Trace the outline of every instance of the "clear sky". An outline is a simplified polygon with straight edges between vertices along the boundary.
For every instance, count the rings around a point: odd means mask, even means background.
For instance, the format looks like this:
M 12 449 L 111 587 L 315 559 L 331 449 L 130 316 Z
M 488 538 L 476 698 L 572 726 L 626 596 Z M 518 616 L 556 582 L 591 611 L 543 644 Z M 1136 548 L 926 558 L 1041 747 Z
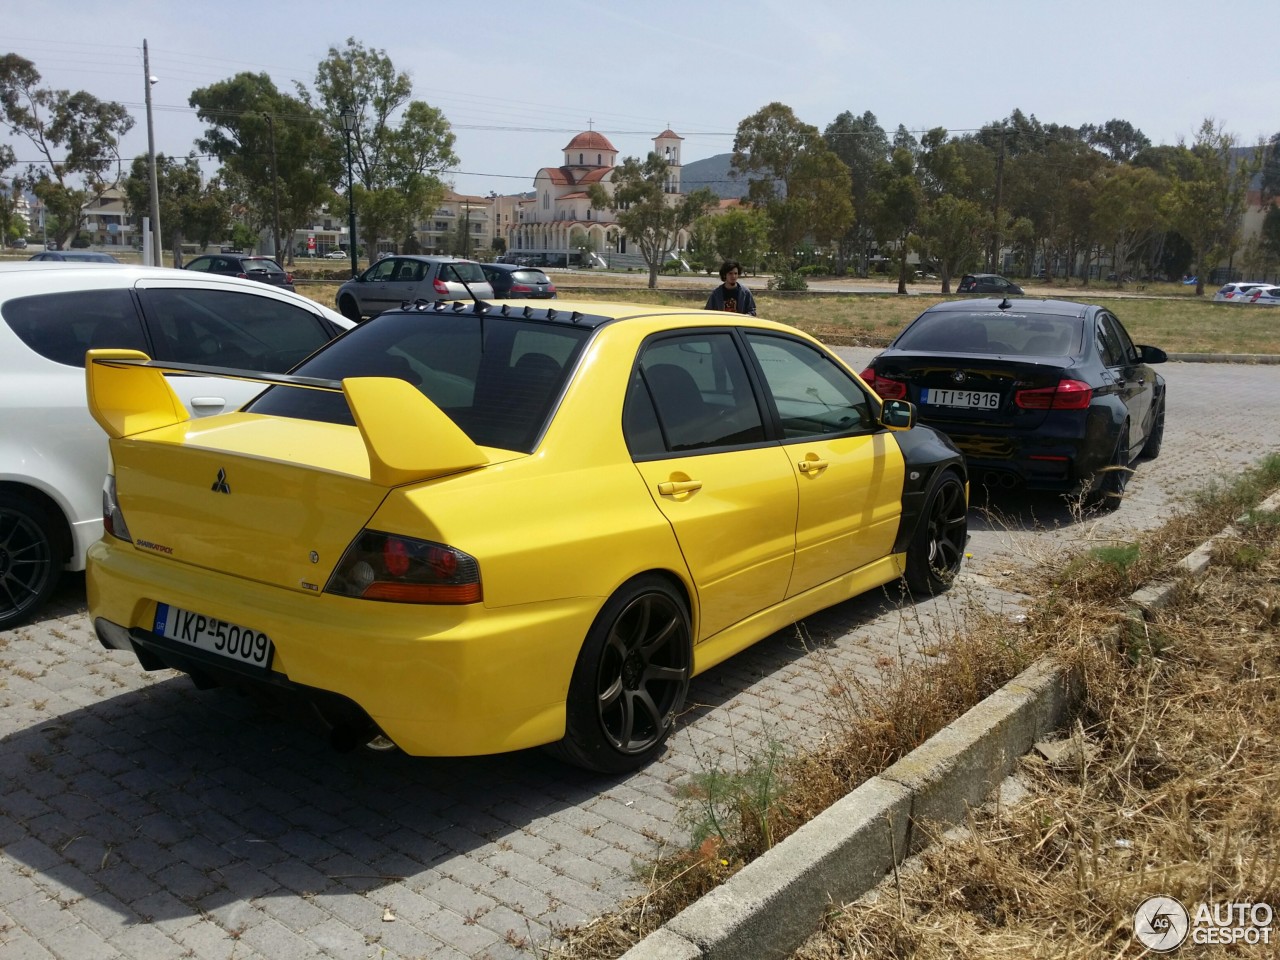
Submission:
M 142 41 L 150 49 L 156 150 L 186 156 L 202 129 L 188 103 L 190 91 L 245 71 L 269 73 L 279 89 L 313 85 L 317 63 L 349 37 L 384 53 L 413 80 L 414 97 L 442 109 L 457 136 L 453 183 L 464 194 L 529 190 L 537 168 L 560 164 L 563 145 L 589 125 L 607 135 L 623 156 L 644 156 L 652 138 L 668 126 L 684 137 L 684 163 L 729 151 L 738 122 L 774 100 L 788 104 L 801 120 L 822 129 L 843 111 L 874 113 L 885 129 L 969 131 L 1020 109 L 1044 122 L 1072 125 L 1127 119 L 1156 143 L 1190 141 L 1204 118 L 1212 118 L 1246 145 L 1280 131 L 1280 63 L 1275 56 L 1276 0 L 1228 0 L 1217 5 L 1176 0 L 988 0 L 869 3 L 862 0 L 673 0 L 456 3 L 440 0 L 180 3 L 175 0 L 46 0 L 5 17 L 0 53 L 15 52 L 34 62 L 48 88 L 79 90 L 126 104 L 138 121 L 124 144 L 126 156 L 146 153 Z M 31 147 L 14 143 L 20 160 L 36 159 Z

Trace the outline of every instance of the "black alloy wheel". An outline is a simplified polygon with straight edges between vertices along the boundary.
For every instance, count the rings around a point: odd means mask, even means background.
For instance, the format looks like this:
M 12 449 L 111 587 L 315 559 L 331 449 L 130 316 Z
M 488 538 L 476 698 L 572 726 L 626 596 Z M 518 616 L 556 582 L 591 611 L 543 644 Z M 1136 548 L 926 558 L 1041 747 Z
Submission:
M 45 511 L 24 496 L 0 495 L 0 630 L 10 629 L 26 621 L 49 596 L 57 585 L 61 571 L 52 525 Z
M 948 471 L 936 477 L 907 553 L 905 578 L 909 589 L 914 595 L 929 596 L 943 592 L 949 588 L 961 567 L 967 542 L 967 505 L 963 483 L 955 473 Z
M 578 659 L 569 690 L 565 738 L 548 749 L 562 760 L 601 773 L 619 773 L 639 768 L 656 756 L 673 728 L 676 715 L 685 702 L 692 662 L 690 618 L 684 600 L 664 578 L 646 575 L 631 582 L 606 603 L 588 635 Z
M 1165 400 L 1161 397 L 1152 422 L 1152 426 L 1139 456 L 1145 459 L 1154 459 L 1159 456 L 1161 450 L 1165 425 Z
M 1114 450 L 1108 464 L 1099 471 L 1101 478 L 1097 480 L 1095 488 L 1084 497 L 1084 506 L 1102 512 L 1112 512 L 1119 508 L 1130 477 L 1133 471 L 1129 465 L 1127 439 L 1128 435 L 1128 421 L 1121 425 Z
M 347 295 L 342 297 L 338 305 L 339 309 L 343 316 L 352 321 L 358 323 L 361 321 L 361 314 L 356 301 L 353 296 Z

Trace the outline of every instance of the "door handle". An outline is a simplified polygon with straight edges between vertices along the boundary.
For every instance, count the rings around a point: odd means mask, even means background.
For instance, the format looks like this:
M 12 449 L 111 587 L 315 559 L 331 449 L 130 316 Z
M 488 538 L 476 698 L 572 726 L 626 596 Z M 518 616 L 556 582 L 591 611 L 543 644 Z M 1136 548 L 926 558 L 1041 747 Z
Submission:
M 815 473 L 826 468 L 829 464 L 827 460 L 821 459 L 808 459 L 797 462 L 797 469 L 803 473 Z
M 686 481 L 666 481 L 658 483 L 657 488 L 660 495 L 669 496 L 693 492 L 702 488 L 702 482 L 695 480 L 688 480 Z

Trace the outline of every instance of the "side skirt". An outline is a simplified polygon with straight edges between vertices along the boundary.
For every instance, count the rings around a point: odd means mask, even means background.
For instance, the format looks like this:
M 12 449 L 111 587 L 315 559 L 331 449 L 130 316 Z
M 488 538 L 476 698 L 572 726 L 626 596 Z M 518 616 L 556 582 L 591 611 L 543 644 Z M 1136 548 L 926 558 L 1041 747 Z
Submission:
M 788 626 L 809 615 L 900 578 L 905 573 L 905 553 L 896 553 L 866 565 L 855 571 L 787 599 L 776 605 L 739 622 L 700 642 L 694 648 L 693 674 L 697 675 L 773 633 Z

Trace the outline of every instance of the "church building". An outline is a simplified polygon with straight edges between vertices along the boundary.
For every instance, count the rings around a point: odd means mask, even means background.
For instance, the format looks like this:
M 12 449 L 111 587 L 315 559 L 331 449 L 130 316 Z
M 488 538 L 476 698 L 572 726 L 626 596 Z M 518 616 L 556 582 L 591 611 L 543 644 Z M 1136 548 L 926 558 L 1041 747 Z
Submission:
M 587 189 L 597 182 L 612 194 L 614 171 L 618 164 L 618 150 L 601 132 L 589 130 L 575 136 L 563 149 L 563 165 L 543 168 L 535 175 L 533 197 L 520 201 L 518 219 L 508 234 L 508 254 L 530 257 L 536 262 L 559 266 L 589 261 L 594 255 L 596 265 L 625 266 L 644 266 L 638 248 L 629 248 L 625 231 L 618 226 L 611 211 L 592 208 Z M 669 171 L 664 190 L 672 204 L 680 199 L 680 145 L 683 138 L 668 128 L 653 139 L 653 150 L 667 160 Z M 682 231 L 677 244 L 682 250 L 688 239 Z M 590 252 L 583 256 L 584 241 Z

